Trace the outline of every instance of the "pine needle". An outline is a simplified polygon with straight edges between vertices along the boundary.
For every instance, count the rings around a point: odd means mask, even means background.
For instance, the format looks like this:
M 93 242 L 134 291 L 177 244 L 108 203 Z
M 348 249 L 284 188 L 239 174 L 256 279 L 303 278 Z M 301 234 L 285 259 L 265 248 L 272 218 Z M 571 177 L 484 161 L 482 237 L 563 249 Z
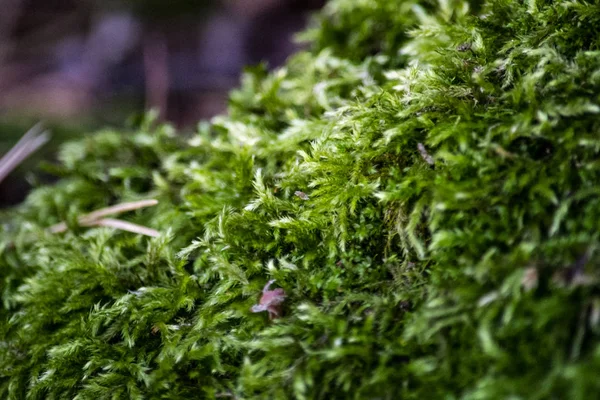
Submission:
M 42 129 L 41 123 L 38 123 L 23 135 L 16 145 L 6 154 L 0 160 L 0 183 L 20 164 L 33 153 L 49 141 L 50 137 L 49 132 Z
M 113 215 L 148 207 L 157 205 L 158 201 L 154 199 L 146 199 L 148 200 L 143 200 L 132 202 L 123 203 L 101 209 L 93 212 L 82 217 L 81 218 L 82 221 L 90 221 L 97 220 L 106 216 Z
M 107 219 L 102 219 L 93 221 L 85 222 L 82 226 L 98 226 L 109 227 L 121 230 L 144 235 L 152 237 L 157 237 L 161 234 L 156 230 L 139 225 L 129 222 L 117 219 L 105 218 Z
M 102 219 L 103 217 L 122 213 L 156 205 L 158 204 L 158 200 L 153 199 L 144 200 L 119 204 L 94 211 L 79 218 L 78 221 L 81 226 L 91 227 L 92 226 L 109 226 L 114 228 L 155 237 L 160 234 L 158 231 L 142 226 L 116 219 Z M 50 227 L 49 231 L 53 233 L 61 233 L 69 229 L 65 221 Z

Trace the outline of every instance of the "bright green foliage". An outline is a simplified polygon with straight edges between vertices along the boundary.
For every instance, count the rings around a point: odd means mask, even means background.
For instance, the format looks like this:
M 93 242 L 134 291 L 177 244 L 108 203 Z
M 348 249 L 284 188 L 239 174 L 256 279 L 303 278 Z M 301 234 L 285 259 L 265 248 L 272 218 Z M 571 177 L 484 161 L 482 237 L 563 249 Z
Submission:
M 16 399 L 186 399 L 197 398 L 400 399 L 591 399 L 600 394 L 600 276 L 595 266 L 600 259 L 600 1 L 491 0 L 485 1 L 333 0 L 308 34 L 314 49 L 296 56 L 285 67 L 270 74 L 259 68 L 247 71 L 240 89 L 232 93 L 229 114 L 202 125 L 186 143 L 167 128 L 146 123 L 137 133 L 104 132 L 62 147 L 59 184 L 37 189 L 21 207 L 4 214 L 1 260 L 0 397 Z M 129 220 L 164 232 L 156 239 L 107 229 L 77 227 L 77 216 L 108 205 L 143 198 L 157 198 L 161 205 L 126 215 Z M 270 278 L 287 292 L 282 318 L 272 320 L 250 311 Z M 44 228 L 65 219 L 72 229 L 66 234 L 49 234 Z

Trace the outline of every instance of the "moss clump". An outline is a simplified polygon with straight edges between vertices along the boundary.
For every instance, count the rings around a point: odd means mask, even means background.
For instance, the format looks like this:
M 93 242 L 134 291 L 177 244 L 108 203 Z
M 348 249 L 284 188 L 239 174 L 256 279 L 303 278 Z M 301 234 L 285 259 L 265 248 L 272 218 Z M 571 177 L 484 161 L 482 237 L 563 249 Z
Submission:
M 333 0 L 308 35 L 315 47 L 296 56 L 271 75 L 260 69 L 250 70 L 232 96 L 229 114 L 202 125 L 187 143 L 173 134 L 169 127 L 144 124 L 136 133 L 102 132 L 62 147 L 59 184 L 37 189 L 24 204 L 4 215 L 1 259 L 0 396 L 13 399 L 198 398 L 335 398 L 590 399 L 600 394 L 600 293 L 598 264 L 600 205 L 600 3 L 593 1 L 448 1 Z M 127 215 L 129 220 L 164 232 L 157 239 L 103 228 L 77 227 L 77 217 L 107 205 L 146 198 L 158 198 L 160 205 Z M 281 318 L 270 321 L 265 313 L 250 312 L 270 278 L 286 292 Z M 65 219 L 71 228 L 66 234 L 50 234 L 45 228 Z

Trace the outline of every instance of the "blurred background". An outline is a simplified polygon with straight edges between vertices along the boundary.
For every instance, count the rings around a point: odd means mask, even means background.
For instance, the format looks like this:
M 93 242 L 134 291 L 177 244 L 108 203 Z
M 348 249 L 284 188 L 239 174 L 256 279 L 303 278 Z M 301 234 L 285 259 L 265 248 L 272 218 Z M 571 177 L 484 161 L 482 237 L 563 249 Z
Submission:
M 303 29 L 311 14 L 323 5 L 323 0 L 0 0 L 0 155 L 6 153 L 22 134 L 36 122 L 41 120 L 52 130 L 52 141 L 0 184 L 0 208 L 22 200 L 28 188 L 27 175 L 41 159 L 50 157 L 60 142 L 102 126 L 123 126 L 126 120 L 151 108 L 160 111 L 160 117 L 184 130 L 194 126 L 198 121 L 225 111 L 228 91 L 237 85 L 243 66 L 265 62 L 270 69 L 281 65 L 299 46 L 293 39 L 295 33 Z

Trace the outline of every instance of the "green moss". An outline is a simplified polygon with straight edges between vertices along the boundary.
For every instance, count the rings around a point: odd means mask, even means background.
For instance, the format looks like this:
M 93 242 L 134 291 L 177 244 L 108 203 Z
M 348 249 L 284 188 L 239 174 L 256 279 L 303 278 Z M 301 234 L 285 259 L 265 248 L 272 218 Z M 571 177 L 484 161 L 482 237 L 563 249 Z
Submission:
M 136 132 L 102 132 L 62 147 L 59 184 L 37 189 L 22 206 L 4 214 L 0 265 L 3 306 L 0 310 L 0 395 L 13 399 L 196 398 L 307 398 L 590 399 L 599 395 L 600 346 L 599 239 L 600 201 L 599 126 L 600 98 L 600 5 L 596 2 L 507 0 L 418 2 L 333 0 L 308 34 L 314 49 L 294 56 L 285 67 L 269 74 L 259 67 L 248 71 L 239 90 L 232 93 L 229 113 L 201 126 L 188 141 L 149 120 Z M 145 198 L 158 198 L 160 205 L 128 214 L 124 218 L 163 232 L 155 239 L 110 229 L 77 227 L 77 216 L 108 205 Z M 280 319 L 250 311 L 270 278 L 287 293 Z M 66 234 L 50 234 L 45 228 L 65 219 L 71 228 Z

